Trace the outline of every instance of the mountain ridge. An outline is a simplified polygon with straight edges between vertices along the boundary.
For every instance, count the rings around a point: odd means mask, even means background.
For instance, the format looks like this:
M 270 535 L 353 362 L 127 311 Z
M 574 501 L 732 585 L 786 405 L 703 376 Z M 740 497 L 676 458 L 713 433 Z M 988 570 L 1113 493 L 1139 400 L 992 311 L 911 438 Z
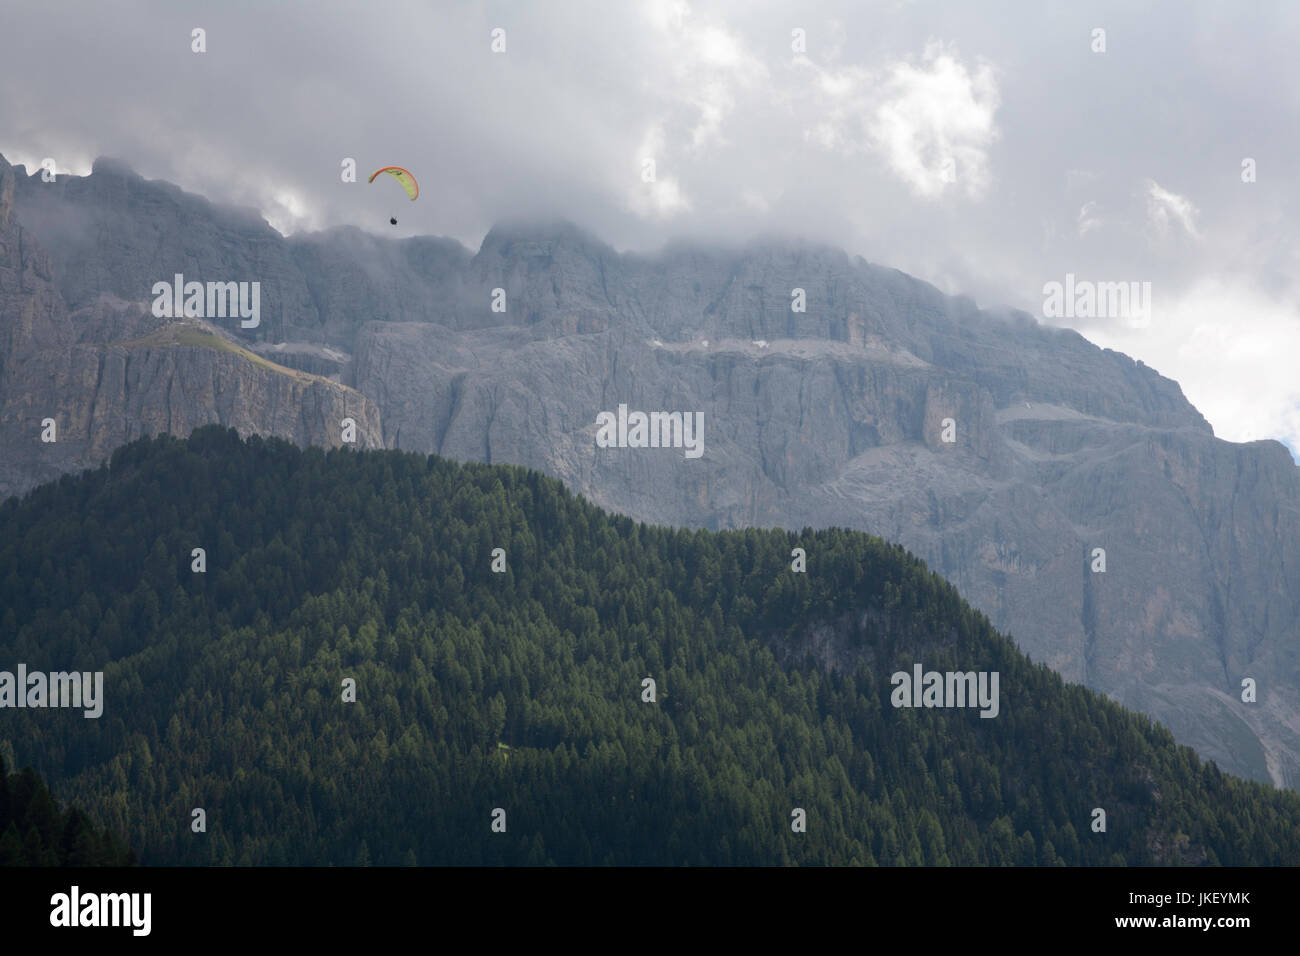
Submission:
M 0 503 L 0 654 L 10 660 L 78 663 L 105 673 L 102 718 L 30 708 L 9 712 L 0 749 L 50 772 L 67 794 L 129 839 L 145 864 L 178 865 L 602 865 L 1290 865 L 1300 858 L 1300 795 L 1225 775 L 1150 721 L 1031 662 L 946 582 L 898 545 L 844 529 L 710 532 L 656 527 L 603 511 L 537 471 L 386 450 L 306 449 L 209 425 L 185 439 L 144 438 L 116 450 L 108 464 Z M 898 696 L 899 679 L 917 670 L 987 677 L 997 705 L 912 706 Z M 190 830 L 194 808 L 205 810 L 206 830 Z M 202 574 L 192 564 L 194 546 L 207 546 Z
M 337 381 L 373 408 L 366 445 L 540 468 L 602 506 L 654 523 L 703 528 L 848 526 L 899 541 L 944 576 L 1037 660 L 1164 721 L 1186 742 L 1233 772 L 1287 786 L 1300 784 L 1300 664 L 1294 628 L 1300 609 L 1292 584 L 1300 564 L 1300 473 L 1283 445 L 1223 443 L 1173 382 L 1139 362 L 1011 310 L 985 310 L 891 269 L 799 242 L 718 251 L 674 243 L 654 255 L 619 253 L 578 228 L 500 226 L 473 253 L 448 239 L 387 240 L 349 229 L 286 239 L 212 220 L 185 223 L 175 199 L 146 181 L 47 183 L 28 176 L 15 182 L 13 212 L 47 253 L 51 288 L 85 310 L 105 292 L 140 303 L 153 282 L 179 272 L 201 279 L 263 280 L 263 321 L 258 329 L 220 331 L 266 359 Z M 705 454 L 691 463 L 667 451 L 595 448 L 595 419 L 624 403 L 630 408 L 700 411 L 706 424 Z M 54 472 L 14 467 L 8 488 L 28 487 Z M 1239 700 L 1246 677 L 1260 686 L 1258 704 Z M 804 289 L 807 312 L 791 312 L 793 289 Z M 76 236 L 77 224 L 94 223 L 95 241 Z M 1106 572 L 1092 571 L 1096 548 L 1106 551 Z M 248 430 L 284 428 L 253 415 Z M 503 291 L 505 312 L 492 312 L 495 288 Z

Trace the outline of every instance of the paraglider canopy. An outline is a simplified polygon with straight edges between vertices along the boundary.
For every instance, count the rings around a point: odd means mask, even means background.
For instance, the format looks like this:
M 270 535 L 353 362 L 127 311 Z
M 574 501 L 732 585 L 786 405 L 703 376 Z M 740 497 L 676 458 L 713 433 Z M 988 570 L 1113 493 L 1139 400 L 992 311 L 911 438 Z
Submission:
M 405 190 L 412 201 L 416 199 L 419 193 L 418 183 L 413 175 L 406 169 L 396 166 L 388 166 L 375 171 L 368 180 L 371 184 L 382 173 L 387 173 L 399 182 Z

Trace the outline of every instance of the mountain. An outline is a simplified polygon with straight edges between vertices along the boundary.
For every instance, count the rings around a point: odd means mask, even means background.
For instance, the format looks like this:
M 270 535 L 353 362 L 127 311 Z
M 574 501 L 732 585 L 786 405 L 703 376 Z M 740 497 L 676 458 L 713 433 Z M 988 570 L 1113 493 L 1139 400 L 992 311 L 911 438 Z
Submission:
M 7 307 L 39 314 L 63 301 L 71 327 L 42 346 L 44 356 L 63 354 L 79 328 L 110 324 L 120 302 L 146 311 L 153 284 L 179 273 L 202 280 L 262 282 L 263 318 L 257 329 L 217 323 L 215 334 L 277 365 L 329 380 L 368 403 L 366 445 L 538 468 L 603 506 L 643 521 L 699 528 L 840 526 L 900 542 L 948 580 L 1034 659 L 1168 725 L 1180 739 L 1233 773 L 1290 787 L 1300 784 L 1300 590 L 1300 474 L 1283 445 L 1219 441 L 1176 384 L 1136 361 L 1016 312 L 986 310 L 897 272 L 806 242 L 767 241 L 729 250 L 676 244 L 653 256 L 623 254 L 569 224 L 504 224 L 490 231 L 475 254 L 446 239 L 378 239 L 349 228 L 283 239 L 250 212 L 225 209 L 102 159 L 88 178 L 15 175 L 13 214 L 48 257 L 42 279 Z M 31 444 L 53 395 L 87 409 L 98 377 L 86 371 L 5 416 L 3 490 L 15 494 L 62 470 L 93 463 L 130 435 L 122 417 L 78 424 L 87 446 L 65 462 Z M 701 413 L 704 453 L 688 459 L 681 449 L 596 447 L 598 415 L 628 411 Z M 247 403 L 282 413 L 248 415 L 238 427 L 303 442 L 338 441 L 326 428 L 342 411 L 311 412 L 312 427 L 284 418 L 299 398 L 281 393 L 261 404 L 252 395 L 285 384 L 282 373 L 247 385 Z M 180 423 L 155 410 L 147 431 L 185 434 L 207 399 Z M 8 386 L 9 409 L 50 377 Z M 1257 702 L 1242 700 L 1246 680 L 1255 681 Z M 801 289 L 807 311 L 791 311 Z M 229 425 L 231 412 L 207 412 Z
M 1300 795 L 1225 775 L 1150 721 L 1031 662 L 943 581 L 896 545 L 849 530 L 709 532 L 653 527 L 604 512 L 538 472 L 388 451 L 321 451 L 205 426 L 187 439 L 145 438 L 117 450 L 106 465 L 0 503 L 0 658 L 43 668 L 103 670 L 102 716 L 35 708 L 7 711 L 0 748 L 45 771 L 99 819 L 129 835 L 145 864 L 1294 864 L 1300 861 Z M 915 670 L 972 674 L 981 696 L 914 708 L 898 695 Z M 193 548 L 206 549 L 202 573 L 194 567 Z
M 142 297 L 119 298 L 109 290 L 78 298 L 73 306 L 56 283 L 56 266 L 14 213 L 14 184 L 28 178 L 0 159 L 0 448 L 0 494 L 16 494 L 40 482 L 99 463 L 115 448 L 135 438 L 156 433 L 186 434 L 204 423 L 230 425 L 245 434 L 272 433 L 305 444 L 339 444 L 342 439 L 341 420 L 351 416 L 356 422 L 358 445 L 380 446 L 378 410 L 360 394 L 323 376 L 281 366 L 232 342 L 210 323 L 195 319 L 157 319 Z

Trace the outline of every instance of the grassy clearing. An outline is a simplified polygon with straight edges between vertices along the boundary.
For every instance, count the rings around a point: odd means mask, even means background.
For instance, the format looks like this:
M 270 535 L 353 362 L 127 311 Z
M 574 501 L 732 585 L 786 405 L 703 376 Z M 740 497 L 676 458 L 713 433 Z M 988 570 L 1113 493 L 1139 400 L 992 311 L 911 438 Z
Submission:
M 277 364 L 215 333 L 196 325 L 185 323 L 176 323 L 162 328 L 146 336 L 119 344 L 129 348 L 156 347 L 196 347 L 234 354 L 252 363 L 275 373 L 288 376 L 304 384 L 320 383 L 337 384 L 325 378 Z

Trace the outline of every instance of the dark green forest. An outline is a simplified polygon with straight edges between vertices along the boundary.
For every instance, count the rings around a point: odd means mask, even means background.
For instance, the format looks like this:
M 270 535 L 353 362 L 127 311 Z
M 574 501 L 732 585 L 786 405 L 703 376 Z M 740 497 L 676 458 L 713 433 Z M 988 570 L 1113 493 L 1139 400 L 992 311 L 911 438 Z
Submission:
M 1193 863 L 1300 864 L 1300 795 L 1223 775 L 1154 723 L 1031 662 L 939 577 L 896 545 L 847 530 L 709 532 L 652 527 L 604 512 L 537 472 L 401 453 L 297 448 L 211 426 L 186 439 L 144 439 L 118 450 L 103 468 L 48 484 L 0 507 L 0 669 L 104 671 L 104 716 L 86 720 L 78 710 L 0 709 L 0 751 L 12 765 L 30 764 L 99 823 L 126 838 L 145 864 L 667 864 L 1064 865 Z M 889 675 L 916 662 L 928 669 L 1000 672 L 1001 709 L 993 720 L 972 709 L 894 709 Z M 791 571 L 793 548 L 807 550 L 807 573 Z M 206 573 L 191 571 L 192 549 L 206 549 Z M 658 701 L 642 702 L 643 678 L 657 681 Z M 206 810 L 207 832 L 191 831 L 192 809 Z M 806 810 L 806 833 L 791 830 L 792 808 Z M 492 832 L 493 809 L 506 810 L 506 833 Z M 1096 807 L 1106 810 L 1107 832 L 1090 829 Z M 505 549 L 506 572 L 492 572 L 493 549 Z M 356 680 L 356 703 L 343 702 L 344 679 Z M 837 667 L 827 670 L 827 634 Z
M 27 866 L 127 866 L 136 864 L 135 855 L 113 834 L 101 830 L 79 809 L 71 807 L 62 810 L 46 784 L 30 767 L 12 775 L 8 772 L 4 760 L 0 757 L 0 867 Z

